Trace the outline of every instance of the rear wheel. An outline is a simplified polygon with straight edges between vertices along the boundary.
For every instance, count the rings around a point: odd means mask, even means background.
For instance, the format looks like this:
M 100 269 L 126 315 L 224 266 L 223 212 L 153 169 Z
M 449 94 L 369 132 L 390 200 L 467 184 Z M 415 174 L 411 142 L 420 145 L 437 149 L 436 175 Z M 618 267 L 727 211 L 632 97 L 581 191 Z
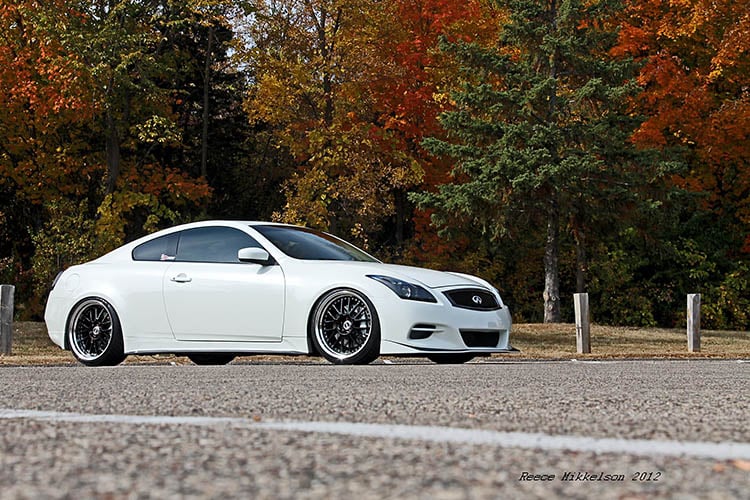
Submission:
M 225 365 L 231 362 L 236 356 L 232 354 L 214 353 L 197 353 L 186 355 L 195 365 Z
M 103 299 L 92 297 L 79 302 L 74 308 L 69 320 L 67 332 L 68 344 L 75 357 L 82 363 L 89 366 L 113 366 L 122 362 L 125 358 L 122 335 L 119 319 L 113 307 Z
M 467 362 L 472 360 L 475 356 L 474 354 L 460 353 L 456 353 L 454 354 L 439 354 L 429 355 L 428 359 L 438 364 L 463 364 Z
M 312 340 L 317 351 L 329 361 L 336 364 L 366 364 L 372 362 L 379 356 L 380 340 L 380 325 L 376 310 L 371 302 L 364 294 L 352 289 L 337 289 L 328 293 L 321 298 L 314 308 L 309 327 Z

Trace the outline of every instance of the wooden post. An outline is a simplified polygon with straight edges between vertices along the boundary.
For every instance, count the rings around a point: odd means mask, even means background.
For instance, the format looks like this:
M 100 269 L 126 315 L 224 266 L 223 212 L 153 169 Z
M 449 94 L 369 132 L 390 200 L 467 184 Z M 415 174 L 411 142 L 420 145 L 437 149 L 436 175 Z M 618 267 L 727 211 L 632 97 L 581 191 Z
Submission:
M 700 314 L 701 294 L 689 294 L 687 297 L 687 332 L 688 352 L 700 352 Z
M 574 303 L 576 327 L 576 344 L 578 353 L 591 353 L 590 340 L 590 326 L 588 293 L 578 293 L 574 295 Z
M 11 285 L 0 285 L 0 355 L 11 355 L 13 327 L 14 301 L 14 293 L 15 287 Z

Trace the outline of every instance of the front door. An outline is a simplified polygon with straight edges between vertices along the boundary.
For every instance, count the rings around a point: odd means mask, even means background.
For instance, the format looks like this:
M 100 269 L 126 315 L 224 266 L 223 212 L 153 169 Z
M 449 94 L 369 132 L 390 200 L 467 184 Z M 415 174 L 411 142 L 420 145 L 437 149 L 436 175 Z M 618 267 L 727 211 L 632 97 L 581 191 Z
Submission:
M 268 342 L 281 341 L 282 336 L 285 301 L 285 282 L 282 269 L 278 265 L 264 266 L 252 263 L 241 263 L 237 258 L 237 252 L 241 247 L 261 247 L 252 237 L 237 229 L 226 227 L 207 227 L 181 231 L 175 260 L 166 271 L 163 281 L 164 302 L 169 322 L 176 339 L 193 341 L 232 342 Z

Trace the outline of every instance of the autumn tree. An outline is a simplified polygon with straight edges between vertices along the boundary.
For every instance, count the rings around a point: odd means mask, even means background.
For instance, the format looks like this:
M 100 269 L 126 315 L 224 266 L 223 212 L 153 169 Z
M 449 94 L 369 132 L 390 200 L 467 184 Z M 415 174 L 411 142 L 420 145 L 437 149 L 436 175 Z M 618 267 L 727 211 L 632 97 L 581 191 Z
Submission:
M 175 167 L 195 178 L 203 179 L 212 187 L 211 201 L 201 207 L 201 216 L 225 218 L 268 219 L 284 202 L 277 185 L 290 173 L 283 165 L 285 159 L 276 149 L 268 145 L 267 134 L 262 128 L 254 128 L 249 123 L 243 107 L 247 86 L 247 76 L 231 55 L 239 42 L 232 25 L 248 15 L 244 2 L 219 0 L 197 0 L 184 5 L 187 9 L 177 29 L 169 30 L 169 55 L 165 62 L 172 69 L 157 81 L 169 94 L 165 104 L 165 115 L 173 122 L 175 141 L 161 141 L 156 144 L 144 144 L 138 154 L 147 154 L 159 165 Z
M 637 100 L 638 110 L 647 117 L 633 137 L 640 144 L 674 151 L 687 161 L 689 169 L 673 178 L 675 185 L 695 193 L 681 223 L 683 228 L 698 227 L 694 232 L 676 235 L 685 247 L 694 249 L 689 263 L 685 263 L 683 272 L 692 275 L 689 286 L 706 294 L 706 321 L 715 326 L 747 327 L 749 316 L 742 311 L 750 307 L 746 291 L 750 284 L 750 149 L 750 15 L 747 2 L 696 0 L 688 2 L 680 0 L 638 0 L 630 3 L 626 12 L 616 52 L 635 58 L 642 63 L 638 81 L 644 90 Z
M 99 198 L 95 205 L 99 217 L 96 229 L 104 247 L 111 247 L 146 230 L 154 230 L 162 221 L 173 222 L 179 219 L 179 210 L 188 210 L 207 199 L 210 192 L 206 183 L 191 176 L 191 172 L 179 164 L 166 164 L 159 154 L 165 147 L 180 145 L 183 140 L 172 105 L 178 98 L 174 82 L 180 80 L 184 62 L 188 57 L 175 42 L 182 32 L 198 22 L 204 1 L 187 2 L 123 0 L 102 0 L 94 2 L 68 2 L 77 13 L 64 29 L 56 29 L 60 42 L 67 51 L 80 59 L 91 83 L 90 93 L 97 111 L 89 125 L 90 141 L 104 172 L 100 191 L 89 198 L 91 202 Z M 54 23 L 53 12 L 41 10 L 39 23 Z
M 258 2 L 249 30 L 252 43 L 245 55 L 254 77 L 246 106 L 253 124 L 269 127 L 277 146 L 288 151 L 296 167 L 296 172 L 286 184 L 287 203 L 278 218 L 351 234 L 363 245 L 379 234 L 387 234 L 384 239 L 397 246 L 403 244 L 412 210 L 405 193 L 422 183 L 427 158 L 420 146 L 422 134 L 436 126 L 435 117 L 444 104 L 434 100 L 443 70 L 433 65 L 431 50 L 436 47 L 438 35 L 477 14 L 477 1 L 464 5 L 437 0 L 418 2 L 384 2 L 292 0 L 275 2 Z
M 0 7 L 0 280 L 17 285 L 16 300 L 20 310 L 28 309 L 32 314 L 38 312 L 39 304 L 33 301 L 31 259 L 35 248 L 30 236 L 41 228 L 46 217 L 46 206 L 65 197 L 83 198 L 92 186 L 91 177 L 96 177 L 97 166 L 88 157 L 87 137 L 80 129 L 94 114 L 88 77 L 80 59 L 66 51 L 49 25 L 38 22 L 39 10 L 49 8 L 56 12 L 55 24 L 63 29 L 76 13 L 62 0 L 51 0 L 43 3 L 32 1 L 3 2 Z M 61 254 L 57 259 L 66 260 Z
M 362 240 L 366 240 L 364 228 L 376 225 L 381 214 L 391 210 L 392 201 L 389 187 L 397 184 L 412 185 L 417 174 L 407 162 L 382 156 L 378 145 L 385 139 L 359 117 L 370 114 L 367 107 L 368 95 L 362 94 L 359 84 L 364 76 L 374 71 L 372 65 L 377 59 L 372 43 L 372 15 L 382 21 L 385 5 L 363 2 L 320 0 L 287 0 L 276 2 L 256 2 L 255 14 L 247 28 L 250 45 L 244 55 L 253 72 L 253 80 L 246 106 L 252 124 L 272 129 L 271 139 L 276 147 L 287 151 L 298 169 L 286 184 L 287 204 L 278 219 L 334 230 L 353 231 Z
M 681 181 L 686 187 L 711 193 L 710 204 L 721 210 L 725 208 L 735 213 L 739 222 L 745 224 L 745 236 L 750 245 L 749 218 L 747 201 L 750 190 L 750 150 L 746 147 L 750 134 L 750 95 L 748 88 L 750 69 L 750 13 L 745 2 L 696 0 L 692 2 L 672 0 L 643 0 L 631 2 L 616 51 L 644 61 L 638 80 L 645 90 L 638 100 L 641 111 L 649 117 L 636 133 L 636 140 L 643 144 L 659 146 L 683 146 L 684 151 L 692 151 L 692 169 Z
M 190 216 L 211 194 L 205 179 L 201 180 L 165 150 L 183 147 L 183 134 L 175 107 L 184 98 L 176 84 L 186 79 L 184 69 L 194 57 L 177 42 L 187 31 L 201 31 L 201 27 L 226 25 L 213 1 L 180 2 L 51 0 L 43 2 L 17 2 L 1 5 L 0 81 L 6 106 L 0 111 L 0 168 L 3 172 L 2 231 L 13 236 L 3 240 L 23 249 L 23 263 L 14 262 L 9 272 L 19 284 L 32 275 L 41 297 L 57 270 L 110 249 L 127 239 Z M 3 248 L 3 257 L 20 251 Z M 29 268 L 30 254 L 34 253 L 34 266 Z
M 580 248 L 579 259 L 585 259 L 585 233 L 594 221 L 625 207 L 635 184 L 649 179 L 649 172 L 638 172 L 638 154 L 627 140 L 637 123 L 626 113 L 627 98 L 635 92 L 631 62 L 615 60 L 607 54 L 617 40 L 610 16 L 621 7 L 618 1 L 503 0 L 495 3 L 508 14 L 496 47 L 487 48 L 474 44 L 445 41 L 442 47 L 463 62 L 467 84 L 451 95 L 456 109 L 441 115 L 440 121 L 450 135 L 449 140 L 429 139 L 424 145 L 436 155 L 454 158 L 453 182 L 441 185 L 436 192 L 413 195 L 422 207 L 434 207 L 433 223 L 469 226 L 492 241 L 529 233 L 540 234 L 544 251 L 544 322 L 560 322 L 560 264 L 561 232 L 568 233 Z M 577 266 L 585 268 L 585 260 Z
M 394 2 L 390 10 L 390 22 L 378 24 L 375 28 L 377 35 L 373 37 L 376 53 L 382 60 L 379 69 L 362 83 L 364 91 L 371 99 L 373 125 L 386 131 L 391 139 L 390 148 L 405 152 L 412 161 L 418 164 L 423 173 L 418 189 L 426 188 L 446 180 L 446 163 L 429 154 L 421 145 L 424 137 L 443 133 L 436 117 L 451 106 L 446 92 L 461 79 L 457 61 L 438 50 L 439 39 L 443 36 L 453 40 L 475 41 L 482 44 L 492 44 L 497 34 L 496 11 L 475 0 L 459 3 L 448 0 L 423 0 L 418 2 L 408 1 Z M 425 213 L 415 213 L 403 189 L 395 189 L 394 194 L 395 212 L 393 216 L 396 243 L 400 246 L 407 234 L 413 234 L 420 243 L 437 243 L 432 237 L 435 233 L 422 222 Z M 426 251 L 434 254 L 434 247 Z
M 167 112 L 171 89 L 161 84 L 176 71 L 164 56 L 171 48 L 168 30 L 175 28 L 182 19 L 183 11 L 176 5 L 165 2 L 122 0 L 99 0 L 92 2 L 75 2 L 78 13 L 72 26 L 61 32 L 61 38 L 67 49 L 82 58 L 94 84 L 94 99 L 101 112 L 101 126 L 105 148 L 106 176 L 106 194 L 114 192 L 122 170 L 122 147 L 135 135 L 146 142 L 157 136 L 161 141 L 176 140 L 174 125 Z

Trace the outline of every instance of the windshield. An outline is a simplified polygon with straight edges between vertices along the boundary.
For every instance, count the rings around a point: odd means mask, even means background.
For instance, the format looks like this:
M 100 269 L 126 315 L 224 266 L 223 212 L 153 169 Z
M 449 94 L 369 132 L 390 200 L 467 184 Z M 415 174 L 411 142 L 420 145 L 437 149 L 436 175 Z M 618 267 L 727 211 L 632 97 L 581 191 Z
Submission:
M 342 240 L 328 234 L 306 228 L 288 226 L 266 225 L 258 225 L 252 227 L 288 256 L 303 260 L 324 260 L 347 261 L 374 262 L 378 261 L 358 248 Z

